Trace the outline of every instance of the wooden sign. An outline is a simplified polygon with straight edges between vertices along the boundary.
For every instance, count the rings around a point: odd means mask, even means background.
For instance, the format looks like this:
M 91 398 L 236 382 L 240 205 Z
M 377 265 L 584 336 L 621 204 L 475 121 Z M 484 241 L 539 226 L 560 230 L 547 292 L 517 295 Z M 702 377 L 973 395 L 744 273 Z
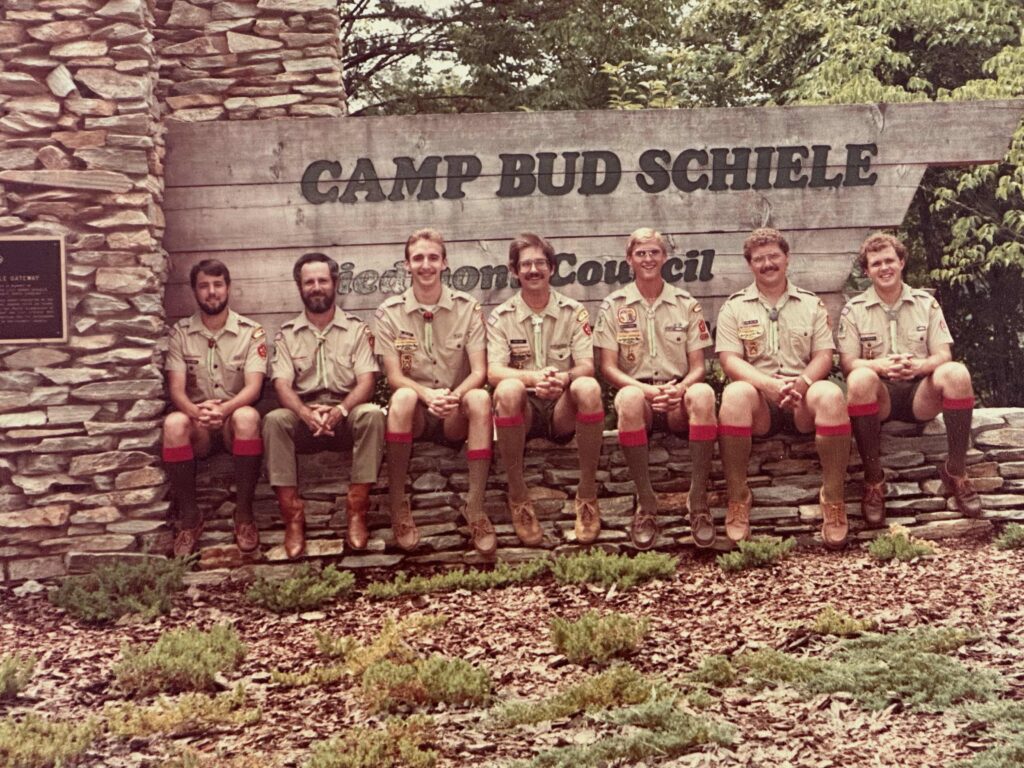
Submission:
M 325 252 L 342 264 L 339 305 L 364 315 L 409 284 L 402 268 L 404 240 L 413 230 L 428 226 L 441 230 L 449 244 L 450 284 L 474 294 L 488 307 L 504 300 L 516 288 L 506 269 L 508 241 L 522 230 L 546 235 L 560 252 L 554 287 L 582 301 L 596 302 L 629 279 L 623 252 L 629 231 L 649 225 L 668 235 L 675 249 L 664 276 L 702 299 L 711 319 L 726 296 L 752 281 L 740 248 L 752 228 L 768 225 L 784 230 L 791 241 L 793 282 L 822 294 L 834 309 L 860 241 L 873 229 L 899 225 L 927 166 L 989 162 L 1001 159 L 1024 110 L 1020 101 L 775 108 L 526 113 L 170 124 L 168 135 L 165 244 L 173 262 L 166 307 L 172 319 L 195 310 L 187 278 L 189 267 L 202 258 L 221 258 L 233 271 L 233 307 L 273 328 L 302 308 L 290 272 L 296 258 L 309 250 Z
M 7 344 L 38 344 L 67 342 L 68 338 L 65 255 L 63 237 L 0 237 L 0 342 Z

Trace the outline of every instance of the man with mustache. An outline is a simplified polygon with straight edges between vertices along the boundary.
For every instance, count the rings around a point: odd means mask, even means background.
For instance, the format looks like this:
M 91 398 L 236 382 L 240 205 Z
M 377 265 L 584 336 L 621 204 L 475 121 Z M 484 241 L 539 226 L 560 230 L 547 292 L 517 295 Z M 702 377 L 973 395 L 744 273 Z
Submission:
M 217 438 L 230 448 L 234 461 L 236 484 L 236 504 L 234 514 L 234 534 L 239 549 L 247 553 L 258 549 L 259 541 L 252 505 L 263 453 L 259 414 L 252 406 L 259 399 L 266 372 L 267 354 L 264 329 L 257 323 L 229 309 L 231 279 L 229 269 L 220 261 L 209 259 L 195 264 L 190 271 L 190 282 L 199 311 L 175 324 L 170 334 L 166 367 L 169 397 L 176 410 L 166 417 L 163 425 L 162 456 L 178 511 L 178 522 L 172 549 L 176 557 L 185 557 L 196 551 L 204 523 L 195 496 L 196 457 L 209 455 Z
M 481 305 L 469 295 L 442 284 L 441 275 L 448 267 L 445 244 L 440 232 L 427 228 L 412 233 L 405 244 L 405 266 L 413 285 L 402 294 L 387 299 L 376 312 L 376 339 L 385 373 L 393 391 L 387 415 L 388 480 L 393 533 L 398 547 L 411 552 L 419 543 L 419 533 L 414 522 L 405 488 L 414 439 L 422 436 L 439 443 L 457 446 L 466 441 L 469 476 L 469 493 L 464 513 L 474 547 L 485 556 L 495 553 L 496 533 L 483 508 L 491 454 L 491 400 L 483 386 L 486 379 L 486 337 Z
M 927 291 L 911 288 L 901 280 L 908 253 L 904 245 L 892 235 L 874 233 L 861 245 L 858 264 L 873 286 L 849 301 L 842 311 L 837 335 L 841 364 L 848 381 L 849 412 L 864 470 L 862 513 L 868 525 L 875 527 L 885 524 L 885 480 L 880 461 L 880 422 L 890 419 L 921 423 L 942 413 L 947 431 L 948 458 L 939 465 L 939 474 L 947 491 L 953 495 L 958 510 L 966 517 L 978 517 L 982 511 L 979 497 L 965 471 L 974 402 L 971 374 L 963 364 L 952 361 L 952 339 L 939 304 Z
M 368 327 L 356 317 L 343 312 L 335 303 L 339 270 L 337 262 L 322 253 L 307 253 L 298 259 L 292 272 L 306 310 L 296 318 L 284 324 L 276 337 L 271 377 L 281 407 L 266 415 L 263 431 L 270 484 L 274 489 L 285 525 L 284 549 L 290 558 L 298 557 L 305 549 L 304 506 L 297 489 L 296 453 L 352 449 L 352 466 L 347 498 L 347 543 L 356 550 L 367 546 L 368 534 L 365 517 L 369 507 L 369 490 L 376 481 L 382 459 L 385 421 L 383 411 L 371 402 L 378 368 L 373 353 L 373 337 Z
M 746 480 L 752 435 L 768 436 L 784 430 L 798 435 L 813 432 L 824 478 L 819 497 L 823 518 L 822 538 L 826 546 L 835 550 L 846 545 L 848 529 L 844 500 L 844 484 L 851 439 L 851 428 L 841 388 L 826 379 L 831 369 L 834 346 L 830 322 L 824 303 L 811 292 L 798 288 L 788 280 L 789 244 L 779 230 L 765 228 L 754 230 L 744 243 L 743 252 L 755 283 L 729 297 L 718 314 L 716 347 L 723 370 L 731 380 L 723 392 L 719 416 L 720 449 L 728 492 L 726 535 L 735 542 L 750 536 L 749 518 L 753 497 Z
M 649 475 L 648 434 L 654 430 L 688 434 L 692 463 L 691 486 L 687 501 L 693 539 L 700 548 L 714 544 L 715 531 L 707 500 L 706 488 L 716 435 L 714 391 L 703 381 L 705 376 L 704 349 L 713 343 L 699 303 L 685 290 L 666 284 L 661 273 L 668 256 L 668 246 L 662 234 L 648 227 L 633 231 L 626 246 L 626 258 L 636 278 L 632 284 L 609 295 L 601 305 L 594 334 L 603 379 L 618 390 L 615 399 L 619 442 L 637 489 L 638 504 L 629 533 L 636 548 L 646 549 L 653 545 L 657 536 L 657 501 Z
M 493 311 L 488 320 L 488 380 L 494 387 L 495 427 L 500 454 L 508 477 L 508 501 L 514 528 L 523 543 L 534 547 L 543 541 L 543 532 L 528 494 L 523 473 L 523 453 L 527 437 L 546 437 L 557 442 L 568 442 L 576 433 L 579 459 L 580 477 L 574 502 L 576 539 L 583 544 L 595 541 L 600 529 L 596 476 L 601 450 L 604 417 L 600 386 L 594 377 L 594 362 L 588 311 L 578 302 L 551 290 L 550 281 L 556 267 L 555 250 L 548 241 L 536 234 L 524 233 L 515 238 L 509 248 L 509 266 L 520 285 L 520 291 Z

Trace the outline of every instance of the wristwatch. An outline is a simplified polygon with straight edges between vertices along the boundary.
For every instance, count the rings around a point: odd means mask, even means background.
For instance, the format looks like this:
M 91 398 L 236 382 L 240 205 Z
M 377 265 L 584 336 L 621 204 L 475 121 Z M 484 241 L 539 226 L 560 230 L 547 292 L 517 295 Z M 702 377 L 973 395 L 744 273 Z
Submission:
M 809 389 L 814 383 L 812 379 L 804 373 L 801 373 L 799 377 L 802 381 L 807 384 Z
M 343 418 L 347 419 L 349 415 L 348 409 L 342 404 L 338 404 L 334 406 L 341 414 Z

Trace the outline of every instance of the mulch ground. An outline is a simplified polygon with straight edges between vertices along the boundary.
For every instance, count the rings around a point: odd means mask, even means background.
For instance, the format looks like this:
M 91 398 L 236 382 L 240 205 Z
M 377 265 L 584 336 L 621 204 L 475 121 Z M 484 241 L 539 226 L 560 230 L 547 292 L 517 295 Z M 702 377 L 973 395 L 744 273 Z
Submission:
M 240 765 L 301 766 L 312 742 L 342 732 L 347 726 L 380 723 L 361 705 L 358 685 L 346 682 L 322 688 L 286 688 L 270 683 L 269 670 L 301 671 L 326 662 L 318 653 L 314 631 L 352 635 L 368 643 L 387 619 L 419 613 L 446 614 L 448 623 L 416 640 L 417 649 L 464 658 L 491 671 L 497 701 L 546 696 L 591 674 L 558 655 L 548 639 L 548 621 L 555 616 L 575 618 L 588 609 L 614 610 L 650 618 L 651 632 L 641 651 L 629 661 L 645 674 L 679 684 L 704 656 L 767 647 L 799 652 L 808 640 L 806 628 L 826 604 L 860 618 L 876 619 L 882 632 L 928 625 L 971 629 L 982 636 L 958 654 L 967 663 L 999 671 L 1008 684 L 1007 698 L 1024 699 L 1023 551 L 1000 552 L 987 541 L 946 541 L 934 557 L 911 563 L 878 564 L 862 549 L 839 553 L 803 550 L 774 568 L 737 574 L 723 574 L 710 557 L 683 555 L 675 581 L 650 583 L 624 592 L 557 584 L 550 580 L 493 592 L 444 594 L 377 602 L 363 598 L 343 601 L 303 616 L 273 616 L 245 602 L 243 584 L 191 587 L 177 597 L 173 612 L 150 624 L 95 628 L 77 624 L 39 595 L 20 597 L 0 590 L 0 650 L 34 655 L 40 660 L 32 683 L 17 700 L 0 704 L 0 716 L 33 710 L 55 717 L 85 717 L 122 698 L 112 687 L 111 669 L 123 643 L 151 643 L 166 629 L 232 623 L 249 649 L 247 659 L 229 682 L 243 681 L 264 714 L 259 724 L 183 736 L 99 741 L 81 765 L 112 767 L 160 765 L 183 745 L 216 758 L 210 765 Z M 648 761 L 648 765 L 765 766 L 823 768 L 830 766 L 941 766 L 969 757 L 981 748 L 954 713 L 923 714 L 893 705 L 880 712 L 865 710 L 843 695 L 806 697 L 787 687 L 754 692 L 741 686 L 724 689 L 704 714 L 735 727 L 738 740 L 732 746 L 713 746 L 669 762 Z M 439 725 L 437 743 L 442 765 L 476 765 L 534 755 L 544 749 L 594 740 L 601 729 L 586 716 L 521 728 L 497 727 L 485 709 L 450 708 L 430 713 Z

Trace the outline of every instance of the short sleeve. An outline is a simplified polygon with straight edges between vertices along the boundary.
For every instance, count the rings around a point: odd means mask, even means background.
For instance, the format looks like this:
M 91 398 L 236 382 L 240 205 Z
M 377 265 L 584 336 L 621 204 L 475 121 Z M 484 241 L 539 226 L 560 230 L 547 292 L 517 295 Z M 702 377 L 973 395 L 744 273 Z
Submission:
M 606 299 L 601 304 L 598 311 L 593 337 L 593 346 L 604 349 L 618 350 L 617 335 L 617 324 L 612 300 Z
M 812 347 L 812 354 L 822 350 L 835 350 L 835 346 L 831 324 L 827 309 L 823 301 L 819 298 L 814 309 Z
M 482 307 L 478 302 L 474 302 L 469 323 L 465 345 L 466 351 L 473 351 L 486 350 L 487 344 L 487 336 L 484 321 Z
M 375 342 L 373 333 L 367 325 L 360 323 L 354 331 L 358 336 L 353 347 L 353 373 L 357 376 L 367 373 L 376 373 L 380 371 L 374 355 L 374 346 Z
M 168 352 L 165 363 L 165 371 L 183 372 L 187 372 L 187 366 L 184 359 L 184 331 L 180 326 L 175 325 L 170 332 L 169 341 Z
M 488 318 L 487 345 L 487 356 L 490 364 L 507 366 L 510 360 L 510 350 L 506 332 L 504 328 L 501 315 L 493 311 Z
M 282 379 L 280 380 L 294 381 L 295 375 L 294 363 L 283 332 L 279 331 L 275 337 L 273 358 L 271 367 L 272 377 L 273 380 Z
M 716 325 L 716 344 L 715 349 L 716 353 L 729 352 L 744 354 L 744 348 L 739 338 L 737 320 L 733 304 L 727 301 L 722 307 L 719 312 Z
M 953 338 L 944 319 L 944 314 L 938 302 L 932 299 L 929 311 L 928 336 L 928 343 L 929 353 L 934 352 L 935 347 L 941 344 L 953 344 Z
M 589 322 L 589 313 L 585 307 L 580 306 L 574 317 L 572 325 L 572 353 L 574 364 L 588 359 L 592 360 L 594 356 L 593 347 L 592 329 Z
M 841 312 L 836 337 L 837 344 L 840 354 L 845 356 L 860 357 L 860 334 L 854 318 L 851 305 L 847 304 Z
M 394 343 L 397 334 L 392 320 L 390 316 L 384 308 L 380 308 L 375 315 L 375 323 L 374 325 L 376 352 L 383 357 L 393 357 L 397 355 Z
M 692 351 L 705 348 L 711 346 L 712 342 L 709 330 L 703 312 L 702 307 L 698 301 L 694 300 L 690 305 L 689 310 L 689 317 L 690 321 L 688 327 L 687 350 Z
M 266 374 L 267 368 L 267 352 L 265 331 L 262 326 L 257 325 L 251 334 L 246 355 L 245 373 L 255 373 Z

